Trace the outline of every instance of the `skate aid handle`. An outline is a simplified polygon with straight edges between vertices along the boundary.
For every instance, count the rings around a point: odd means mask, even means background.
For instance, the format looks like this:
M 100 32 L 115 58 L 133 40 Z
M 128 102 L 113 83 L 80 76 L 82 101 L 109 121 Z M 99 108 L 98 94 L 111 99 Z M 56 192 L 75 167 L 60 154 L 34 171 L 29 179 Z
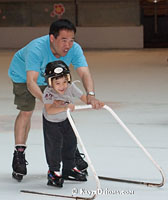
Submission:
M 75 111 L 76 110 L 88 109 L 92 108 L 92 105 L 76 105 L 75 107 Z M 104 105 L 103 108 L 108 109 L 108 106 L 106 105 Z
M 92 105 L 76 105 L 75 108 L 75 110 L 88 109 L 92 108 Z

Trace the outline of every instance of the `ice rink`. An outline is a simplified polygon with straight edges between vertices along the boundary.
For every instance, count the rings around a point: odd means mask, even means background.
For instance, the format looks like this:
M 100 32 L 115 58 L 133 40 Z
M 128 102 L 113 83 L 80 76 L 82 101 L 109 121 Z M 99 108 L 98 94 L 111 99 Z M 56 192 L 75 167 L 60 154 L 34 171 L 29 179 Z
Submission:
M 168 49 L 144 49 L 140 50 L 116 50 L 84 51 L 95 82 L 96 96 L 110 106 L 135 136 L 143 145 L 163 170 L 166 177 L 168 176 L 168 64 L 167 60 L 168 56 Z M 88 181 L 84 183 L 65 181 L 63 189 L 47 186 L 47 166 L 44 153 L 41 112 L 43 106 L 38 100 L 32 120 L 32 126 L 27 143 L 26 158 L 28 162 L 28 175 L 19 183 L 11 177 L 12 169 L 11 165 L 14 147 L 14 139 L 13 130 L 15 118 L 18 112 L 13 103 L 12 84 L 6 73 L 15 50 L 0 50 L 0 105 L 1 109 L 0 118 L 0 200 L 37 200 L 68 199 L 63 198 L 22 193 L 21 190 L 26 190 L 61 195 L 88 197 L 94 193 L 96 188 L 96 183 L 91 170 L 89 168 L 89 174 Z M 147 182 L 160 183 L 162 179 L 160 172 L 151 161 L 126 132 L 115 120 L 110 113 L 105 110 L 91 110 L 75 111 L 72 114 L 81 137 L 89 156 L 96 171 L 99 176 L 106 176 L 116 178 Z M 148 187 L 144 185 L 131 184 L 100 180 L 102 190 L 98 192 L 96 199 L 103 200 L 166 200 L 168 196 L 168 184 L 167 179 L 163 187 Z M 71 67 L 73 80 L 80 79 Z M 77 100 L 75 104 L 81 104 Z M 82 88 L 81 84 L 77 85 Z

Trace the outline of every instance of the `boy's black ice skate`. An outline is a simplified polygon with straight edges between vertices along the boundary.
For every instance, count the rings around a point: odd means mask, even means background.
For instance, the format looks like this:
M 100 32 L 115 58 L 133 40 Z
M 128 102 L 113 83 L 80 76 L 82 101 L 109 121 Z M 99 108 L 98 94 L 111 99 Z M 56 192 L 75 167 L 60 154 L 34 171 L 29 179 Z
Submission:
M 13 172 L 12 174 L 13 178 L 14 178 L 20 182 L 23 178 L 23 176 L 27 174 L 27 170 L 26 166 L 28 163 L 25 159 L 25 154 L 23 150 L 22 152 L 20 151 L 15 150 L 13 155 L 14 155 L 12 164 Z
M 63 187 L 63 184 L 64 180 L 61 175 L 57 172 L 51 171 L 49 169 L 48 174 L 48 181 L 47 185 L 58 187 Z
M 84 159 L 85 156 L 82 152 L 81 154 L 77 148 L 75 155 L 75 160 L 76 166 L 79 170 L 87 175 L 88 175 L 87 168 L 88 168 L 88 164 Z
M 87 181 L 86 174 L 82 172 L 75 167 L 76 168 L 74 168 L 70 170 L 66 170 L 64 169 L 62 173 L 62 177 L 66 180 L 82 181 Z

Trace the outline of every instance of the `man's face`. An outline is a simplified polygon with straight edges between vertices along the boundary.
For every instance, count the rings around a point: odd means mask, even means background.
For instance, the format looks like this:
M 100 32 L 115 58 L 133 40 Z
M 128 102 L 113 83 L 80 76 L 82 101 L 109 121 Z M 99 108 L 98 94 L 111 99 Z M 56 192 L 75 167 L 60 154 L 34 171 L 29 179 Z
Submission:
M 73 31 L 65 30 L 61 30 L 58 35 L 56 39 L 54 36 L 55 35 L 50 35 L 50 46 L 51 50 L 55 57 L 57 57 L 57 58 L 66 56 L 66 55 L 71 48 L 73 44 L 74 40 L 74 33 Z

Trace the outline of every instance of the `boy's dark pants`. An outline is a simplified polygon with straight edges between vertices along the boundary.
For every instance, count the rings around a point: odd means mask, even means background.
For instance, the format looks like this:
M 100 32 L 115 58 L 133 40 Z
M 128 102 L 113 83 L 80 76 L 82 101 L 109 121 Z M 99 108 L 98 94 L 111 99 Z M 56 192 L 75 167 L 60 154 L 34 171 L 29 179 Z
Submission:
M 43 115 L 43 124 L 44 142 L 45 148 L 46 158 L 49 168 L 49 170 L 54 171 L 60 171 L 60 166 L 61 160 L 63 163 L 63 170 L 66 169 L 71 169 L 76 166 L 75 165 L 75 154 L 77 146 L 77 140 L 73 130 L 67 118 L 65 121 L 56 123 L 47 121 Z

